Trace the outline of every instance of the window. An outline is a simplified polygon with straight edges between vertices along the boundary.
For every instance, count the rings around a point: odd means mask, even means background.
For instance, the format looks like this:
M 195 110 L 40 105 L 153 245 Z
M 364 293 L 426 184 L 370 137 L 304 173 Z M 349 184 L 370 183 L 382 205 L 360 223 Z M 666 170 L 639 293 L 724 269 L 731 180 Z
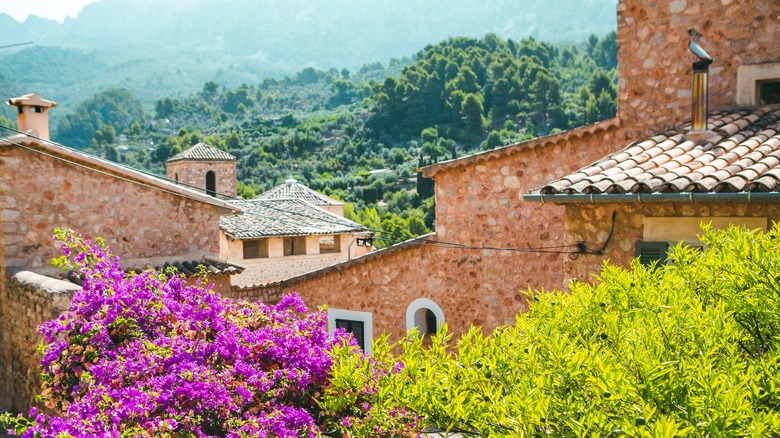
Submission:
M 668 242 L 652 242 L 638 241 L 636 244 L 636 255 L 642 265 L 649 265 L 656 261 L 658 265 L 666 263 L 667 253 L 669 246 Z
M 267 243 L 267 239 L 261 239 L 259 240 L 251 240 L 243 241 L 243 258 L 246 259 L 264 258 L 268 257 Z
M 17 108 L 18 114 L 23 114 L 24 112 L 24 107 L 22 106 L 18 106 Z
M 656 242 L 638 241 L 636 245 L 636 257 L 638 257 L 641 264 L 646 265 L 650 265 L 654 262 L 657 262 L 657 265 L 670 264 L 674 264 L 674 260 L 669 257 L 668 253 L 669 249 L 677 244 L 677 242 Z M 682 241 L 683 244 L 699 251 L 703 251 L 705 248 L 704 244 L 700 242 L 690 242 Z
M 365 324 L 363 321 L 359 321 L 342 319 L 336 319 L 335 324 L 337 329 L 342 329 L 352 334 L 357 343 L 361 350 L 365 351 Z
M 340 235 L 327 235 L 319 237 L 319 243 L 320 253 L 338 253 L 341 251 L 340 246 Z
M 40 106 L 33 106 L 32 108 L 34 113 L 43 113 L 43 108 Z
M 212 171 L 208 171 L 206 174 L 205 179 L 206 193 L 211 196 L 216 197 L 217 190 L 216 185 L 216 174 Z
M 352 333 L 361 348 L 367 354 L 372 354 L 373 324 L 372 312 L 355 311 L 332 308 L 329 307 L 327 311 L 328 317 L 328 331 L 331 338 L 334 334 L 336 329 L 340 328 Z
M 763 105 L 766 104 L 776 104 L 780 103 L 780 81 L 773 82 L 761 82 L 758 84 L 759 90 L 759 103 Z
M 431 300 L 426 298 L 421 298 L 414 301 L 407 307 L 406 318 L 407 332 L 416 328 L 422 336 L 437 334 L 439 328 L 445 323 L 444 313 L 438 304 Z
M 771 62 L 762 64 L 746 65 L 742 65 L 737 68 L 737 79 L 736 102 L 739 105 L 749 105 L 751 106 L 765 104 L 780 103 L 780 63 L 776 62 Z
M 306 254 L 306 238 L 302 236 L 300 237 L 284 237 L 283 240 L 284 252 L 284 256 L 289 256 L 302 255 Z

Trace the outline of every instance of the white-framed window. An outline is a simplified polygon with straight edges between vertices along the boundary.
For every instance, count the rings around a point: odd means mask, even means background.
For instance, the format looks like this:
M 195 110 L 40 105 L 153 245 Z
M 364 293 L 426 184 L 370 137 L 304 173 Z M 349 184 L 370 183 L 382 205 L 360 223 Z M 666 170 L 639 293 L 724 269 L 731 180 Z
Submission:
M 431 300 L 426 298 L 419 298 L 410 303 L 406 311 L 406 329 L 409 331 L 416 328 L 419 332 L 423 336 L 436 334 L 445 322 L 444 312 L 438 304 Z
M 754 106 L 758 105 L 779 103 L 780 95 L 780 63 L 775 62 L 750 65 L 742 65 L 737 68 L 737 104 Z
M 353 334 L 358 344 L 365 353 L 370 355 L 372 352 L 373 328 L 373 316 L 371 312 L 346 310 L 342 309 L 328 308 L 327 312 L 328 316 L 328 333 L 332 338 L 337 328 L 341 328 Z

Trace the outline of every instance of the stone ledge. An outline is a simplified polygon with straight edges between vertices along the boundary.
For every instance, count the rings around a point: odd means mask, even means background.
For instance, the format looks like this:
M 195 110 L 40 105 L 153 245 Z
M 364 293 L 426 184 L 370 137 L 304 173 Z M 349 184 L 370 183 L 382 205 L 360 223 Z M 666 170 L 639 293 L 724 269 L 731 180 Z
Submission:
M 27 286 L 31 286 L 48 293 L 57 294 L 66 294 L 81 289 L 81 287 L 75 284 L 65 281 L 45 276 L 28 271 L 23 271 L 14 275 L 13 279 L 23 285 Z

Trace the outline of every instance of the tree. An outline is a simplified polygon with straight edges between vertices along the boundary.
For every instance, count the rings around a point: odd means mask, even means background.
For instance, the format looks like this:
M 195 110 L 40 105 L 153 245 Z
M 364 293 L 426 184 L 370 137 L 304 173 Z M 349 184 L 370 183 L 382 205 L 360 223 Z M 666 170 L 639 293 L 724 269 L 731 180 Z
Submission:
M 481 99 L 476 95 L 472 93 L 467 94 L 463 103 L 462 116 L 465 130 L 468 135 L 473 136 L 480 136 L 484 131 L 484 120 L 483 113 L 484 111 Z
M 707 249 L 703 251 L 679 244 L 670 251 L 671 265 L 644 266 L 635 260 L 628 269 L 605 265 L 596 284 L 573 283 L 570 292 L 525 292 L 530 304 L 529 312 L 517 316 L 516 324 L 497 328 L 489 337 L 474 327 L 453 346 L 444 331 L 424 343 L 423 337 L 411 337 L 395 346 L 405 368 L 383 388 L 390 401 L 422 414 L 427 425 L 470 436 L 673 436 L 773 436 L 780 428 L 780 299 L 780 287 L 775 273 L 780 272 L 780 225 L 775 224 L 769 233 L 732 228 L 716 232 L 705 225 L 702 240 Z M 392 347 L 383 345 L 375 351 L 386 351 Z

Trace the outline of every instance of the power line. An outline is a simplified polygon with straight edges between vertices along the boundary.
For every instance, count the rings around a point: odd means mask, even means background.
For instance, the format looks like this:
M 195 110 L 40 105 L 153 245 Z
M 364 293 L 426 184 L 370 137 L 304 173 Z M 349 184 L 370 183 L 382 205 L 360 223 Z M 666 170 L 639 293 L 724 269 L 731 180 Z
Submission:
M 0 49 L 10 48 L 20 46 L 32 44 L 35 43 L 32 41 L 26 41 L 28 42 L 17 43 L 8 45 L 0 46 Z

